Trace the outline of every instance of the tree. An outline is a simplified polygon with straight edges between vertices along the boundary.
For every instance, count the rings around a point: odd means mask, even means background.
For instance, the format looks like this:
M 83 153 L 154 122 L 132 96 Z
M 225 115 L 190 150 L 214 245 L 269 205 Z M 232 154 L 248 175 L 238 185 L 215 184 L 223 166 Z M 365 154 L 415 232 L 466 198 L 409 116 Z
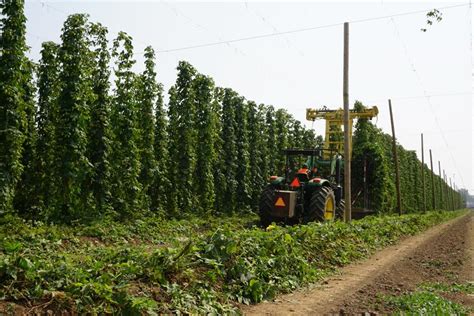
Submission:
M 303 139 L 303 143 L 302 143 L 304 148 L 315 148 L 323 144 L 323 140 L 322 136 L 318 135 L 318 137 L 315 133 L 313 129 L 304 129 L 303 134 L 304 134 Z
M 222 203 L 219 210 L 228 213 L 232 213 L 236 210 L 237 202 L 236 198 L 237 184 L 237 175 L 236 175 L 238 164 L 236 153 L 237 149 L 236 125 L 236 103 L 239 102 L 237 93 L 230 89 L 226 88 L 224 91 L 222 102 L 222 124 L 221 137 L 222 141 L 221 162 L 221 167 L 225 176 L 222 180 L 226 183 L 222 193 Z
M 118 37 L 114 40 L 112 56 L 116 58 L 115 79 L 115 91 L 113 103 L 111 119 L 113 131 L 113 153 L 111 161 L 112 167 L 112 190 L 114 210 L 123 218 L 134 216 L 142 209 L 143 203 L 142 186 L 139 181 L 139 177 L 141 168 L 140 163 L 140 154 L 138 146 L 138 142 L 139 132 L 137 120 L 137 109 L 135 79 L 136 75 L 131 71 L 134 64 L 132 38 L 127 34 L 123 32 L 119 32 Z
M 249 173 L 250 185 L 249 190 L 251 206 L 254 210 L 258 207 L 258 203 L 262 189 L 264 188 L 266 182 L 265 167 L 266 153 L 264 141 L 264 129 L 265 121 L 264 112 L 254 102 L 250 101 L 248 103 L 248 125 L 249 135 L 248 133 L 249 141 Z
M 62 42 L 59 52 L 59 58 L 62 68 L 59 77 L 61 85 L 58 101 L 59 105 L 56 132 L 56 143 L 55 176 L 57 180 L 55 184 L 54 208 L 50 219 L 58 219 L 66 221 L 87 217 L 93 208 L 91 193 L 88 187 L 88 181 L 91 171 L 90 163 L 87 156 L 87 130 L 89 126 L 89 103 L 93 97 L 90 80 L 91 76 L 90 52 L 88 38 L 87 14 L 75 14 L 69 16 L 65 22 L 61 36 Z
M 168 195 L 169 208 L 175 215 L 179 211 L 184 213 L 189 212 L 195 207 L 194 191 L 193 186 L 194 183 L 193 178 L 195 170 L 196 158 L 196 152 L 195 148 L 196 142 L 195 120 L 196 112 L 194 101 L 194 93 L 192 87 L 192 83 L 197 71 L 187 62 L 180 61 L 178 67 L 178 77 L 176 83 L 169 91 L 170 98 L 168 111 L 169 121 L 168 131 L 169 139 L 169 159 L 168 176 L 170 183 Z
M 278 174 L 284 174 L 284 169 L 286 162 L 285 156 L 282 151 L 289 147 L 289 126 L 290 116 L 285 109 L 278 109 L 275 114 L 275 120 L 277 152 L 276 153 L 276 169 Z
M 300 148 L 303 143 L 304 132 L 304 128 L 298 120 L 292 119 L 290 123 L 291 127 L 290 132 L 289 142 L 289 146 L 293 148 Z
M 155 106 L 155 123 L 154 132 L 155 136 L 154 143 L 154 154 L 156 170 L 155 169 L 151 195 L 151 209 L 154 211 L 162 211 L 167 204 L 167 198 L 166 194 L 170 184 L 167 177 L 168 155 L 168 148 L 167 126 L 166 113 L 163 104 L 163 88 L 161 84 L 158 84 L 157 98 Z
M 21 132 L 25 138 L 22 151 L 21 162 L 24 169 L 15 189 L 14 206 L 20 215 L 24 216 L 31 217 L 38 212 L 40 206 L 38 184 L 38 175 L 35 164 L 37 132 L 35 123 L 36 115 L 35 97 L 36 93 L 36 87 L 33 81 L 34 64 L 25 58 L 22 70 L 22 99 L 24 110 L 25 125 L 22 127 Z
M 268 175 L 275 175 L 278 171 L 277 167 L 278 155 L 277 151 L 278 149 L 277 145 L 277 141 L 275 117 L 275 111 L 273 106 L 267 106 L 266 109 L 266 134 L 265 132 L 266 139 L 267 157 Z
M 155 137 L 155 129 L 153 108 L 157 101 L 159 90 L 159 86 L 156 81 L 155 62 L 155 54 L 152 46 L 145 47 L 145 70 L 138 79 L 138 124 L 140 135 L 138 143 L 138 147 L 140 154 L 141 171 L 140 174 L 140 182 L 146 195 L 145 208 L 150 208 L 151 204 L 151 192 L 154 179 L 154 172 L 156 172 L 155 149 L 154 151 Z
M 248 109 L 247 104 L 244 98 L 239 96 L 235 100 L 235 121 L 236 151 L 235 156 L 236 154 L 237 167 L 235 172 L 236 176 L 236 206 L 238 211 L 242 211 L 246 209 L 250 203 L 250 188 L 253 184 L 249 182 L 250 178 L 249 177 L 249 151 L 248 128 L 247 118 L 248 114 Z
M 109 67 L 110 55 L 108 48 L 107 33 L 107 29 L 100 24 L 91 24 L 90 30 L 91 42 L 94 48 L 92 59 L 94 65 L 92 75 L 94 102 L 91 102 L 88 151 L 88 156 L 93 169 L 90 181 L 90 185 L 95 202 L 95 205 L 98 213 L 103 215 L 112 211 L 111 200 L 111 167 L 110 163 L 111 145 L 110 109 L 111 101 L 109 94 L 110 85 L 109 81 L 110 73 Z
M 226 168 L 227 164 L 224 157 L 224 140 L 222 139 L 223 135 L 223 102 L 225 91 L 223 88 L 217 87 L 214 90 L 214 98 L 213 109 L 216 114 L 216 138 L 214 144 L 214 152 L 216 153 L 216 157 L 213 168 L 213 172 L 215 195 L 214 210 L 220 213 L 226 211 L 225 193 L 227 189 L 227 177 Z
M 196 165 L 195 176 L 194 178 L 195 182 L 194 186 L 196 190 L 195 194 L 198 198 L 197 205 L 201 212 L 209 213 L 214 206 L 215 199 L 213 167 L 214 168 L 216 156 L 215 149 L 215 143 L 217 135 L 216 126 L 217 118 L 214 103 L 215 102 L 213 94 L 214 90 L 214 83 L 212 79 L 203 75 L 198 74 L 193 81 L 193 88 L 195 100 L 196 114 L 195 125 L 197 132 Z
M 25 113 L 24 86 L 25 53 L 27 49 L 25 37 L 25 30 L 24 0 L 1 0 L 0 7 L 2 13 L 1 24 L 0 49 L 0 160 L 0 213 L 13 213 L 13 201 L 15 194 L 15 188 L 23 171 L 22 158 L 23 144 L 25 137 L 23 133 L 24 129 L 28 124 Z
M 352 165 L 352 190 L 356 193 L 362 190 L 363 186 L 362 179 L 364 179 L 364 161 L 366 161 L 367 171 L 366 180 L 368 184 L 368 195 L 370 203 L 370 208 L 382 212 L 389 212 L 394 204 L 395 188 L 393 180 L 390 174 L 389 164 L 391 163 L 391 149 L 389 145 L 391 144 L 391 138 L 386 138 L 380 129 L 376 128 L 373 124 L 366 119 L 359 119 L 355 127 L 355 132 L 353 138 L 353 149 L 352 160 L 355 162 Z M 356 101 L 355 109 L 363 109 L 363 104 Z
M 41 207 L 44 212 L 51 206 L 51 196 L 53 195 L 54 183 L 54 174 L 55 166 L 54 162 L 55 156 L 54 152 L 56 147 L 55 141 L 56 135 L 55 129 L 57 124 L 58 108 L 59 82 L 58 76 L 60 70 L 58 56 L 59 45 L 53 42 L 45 42 L 42 44 L 41 57 L 38 70 L 38 111 L 36 121 L 38 132 L 38 137 L 36 145 L 36 168 L 39 199 L 42 203 Z

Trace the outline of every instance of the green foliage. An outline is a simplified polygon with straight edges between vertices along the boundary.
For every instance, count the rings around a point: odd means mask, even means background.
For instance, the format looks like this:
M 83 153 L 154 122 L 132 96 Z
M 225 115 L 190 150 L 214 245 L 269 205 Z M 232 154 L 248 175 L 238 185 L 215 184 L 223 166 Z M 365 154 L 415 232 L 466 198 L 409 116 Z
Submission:
M 248 174 L 249 183 L 248 187 L 250 198 L 250 205 L 253 210 L 256 210 L 258 206 L 258 202 L 260 198 L 261 190 L 266 184 L 267 174 L 265 165 L 266 159 L 266 152 L 264 134 L 263 134 L 265 127 L 265 118 L 262 106 L 257 106 L 254 102 L 250 101 L 248 103 L 248 115 L 247 122 L 248 120 L 249 154 L 249 176 Z
M 15 190 L 14 205 L 15 209 L 23 216 L 28 217 L 32 217 L 37 215 L 40 206 L 39 193 L 36 185 L 39 175 L 36 169 L 36 150 L 37 132 L 35 123 L 36 117 L 36 108 L 35 104 L 36 86 L 33 81 L 34 66 L 32 62 L 25 59 L 22 71 L 22 100 L 24 113 L 25 123 L 21 130 L 22 133 L 25 137 L 21 159 L 21 163 L 24 168 Z
M 42 44 L 41 57 L 38 70 L 38 111 L 36 121 L 38 132 L 38 137 L 36 145 L 36 158 L 37 188 L 40 200 L 42 204 L 41 208 L 43 212 L 51 206 L 51 199 L 54 192 L 54 176 L 55 168 L 54 161 L 56 144 L 55 141 L 56 128 L 58 116 L 59 72 L 60 70 L 58 56 L 59 45 L 52 42 L 46 42 Z
M 266 231 L 250 226 L 258 220 L 255 216 L 213 217 L 192 217 L 188 219 L 164 221 L 157 217 L 133 220 L 126 224 L 105 219 L 85 225 L 67 226 L 24 221 L 15 217 L 3 218 L 0 227 L 0 294 L 6 302 L 22 302 L 26 299 L 35 306 L 54 299 L 56 311 L 75 311 L 80 314 L 182 313 L 187 314 L 215 313 L 219 314 L 236 312 L 234 302 L 250 303 L 272 298 L 278 293 L 287 292 L 332 273 L 335 268 L 364 257 L 376 250 L 394 242 L 403 236 L 414 234 L 440 222 L 461 214 L 461 212 L 431 212 L 422 215 L 371 217 L 348 224 L 337 222 L 289 227 L 270 226 Z
M 213 172 L 215 196 L 214 209 L 216 212 L 221 213 L 228 211 L 225 198 L 225 194 L 227 187 L 227 179 L 226 168 L 227 164 L 225 160 L 224 136 L 223 131 L 224 126 L 223 105 L 225 90 L 218 87 L 214 91 L 215 102 L 214 107 L 218 118 L 216 121 L 216 133 L 217 133 L 214 145 L 214 150 L 216 154 L 216 158 L 214 162 L 214 168 Z
M 110 60 L 110 54 L 108 50 L 107 29 L 100 24 L 92 24 L 90 28 L 91 43 L 94 48 L 93 53 L 93 59 L 94 65 L 92 74 L 94 100 L 91 104 L 90 111 L 90 120 L 88 150 L 88 156 L 93 168 L 90 183 L 95 202 L 97 213 L 103 214 L 111 212 L 111 167 L 110 163 L 111 147 L 111 140 L 110 113 L 111 99 L 109 95 L 110 83 L 109 84 L 110 71 L 108 67 Z
M 266 128 L 265 132 L 266 138 L 266 147 L 267 153 L 266 157 L 267 171 L 269 175 L 276 175 L 278 171 L 277 168 L 277 164 L 279 153 L 278 153 L 276 129 L 275 116 L 275 111 L 272 105 L 266 108 Z
M 217 136 L 216 122 L 218 118 L 216 114 L 216 102 L 213 95 L 215 89 L 214 84 L 211 78 L 199 74 L 193 81 L 193 86 L 196 110 L 196 118 L 195 125 L 197 132 L 197 136 L 198 142 L 196 150 L 196 160 L 195 181 L 194 186 L 197 197 L 197 207 L 199 211 L 208 213 L 213 209 L 215 200 L 214 179 L 214 174 L 213 170 L 216 158 L 215 143 Z
M 236 175 L 235 179 L 236 181 L 236 209 L 242 212 L 246 210 L 250 204 L 250 187 L 254 185 L 254 183 L 250 181 L 249 174 L 249 162 L 250 158 L 249 154 L 248 123 L 247 119 L 248 113 L 248 105 L 244 98 L 240 97 L 235 100 L 235 126 L 236 152 L 234 153 L 237 164 L 237 168 L 235 169 Z
M 168 145 L 167 128 L 166 113 L 163 107 L 163 88 L 161 84 L 158 84 L 157 95 L 155 107 L 154 148 L 155 168 L 153 183 L 151 188 L 150 197 L 152 202 L 151 209 L 155 211 L 161 211 L 166 207 L 167 203 L 166 193 L 169 186 L 169 182 L 167 176 L 168 156 Z
M 275 114 L 275 118 L 276 136 L 277 134 L 276 142 L 277 146 L 276 165 L 276 169 L 278 174 L 284 174 L 285 170 L 286 160 L 285 156 L 281 151 L 289 147 L 289 132 L 290 116 L 285 109 L 278 109 Z
M 49 215 L 49 219 L 69 221 L 85 217 L 95 209 L 91 199 L 91 193 L 88 187 L 90 175 L 92 171 L 87 155 L 87 133 L 90 117 L 90 103 L 94 96 L 92 91 L 91 76 L 90 52 L 88 40 L 88 33 L 87 16 L 83 14 L 76 14 L 68 17 L 64 24 L 63 31 L 61 36 L 62 42 L 58 56 L 62 67 L 59 75 L 60 89 L 58 100 L 59 106 L 56 128 L 55 173 L 55 183 L 53 205 Z
M 222 169 L 224 177 L 218 185 L 222 187 L 222 205 L 219 205 L 218 210 L 226 212 L 232 213 L 236 210 L 237 202 L 236 192 L 237 188 L 237 172 L 238 162 L 236 154 L 237 150 L 236 121 L 236 108 L 239 101 L 239 95 L 230 89 L 225 89 L 222 101 L 222 122 L 221 137 L 222 141 L 221 162 L 220 166 Z
M 134 216 L 142 209 L 144 201 L 141 182 L 140 184 L 139 179 L 141 169 L 140 160 L 140 153 L 138 145 L 139 139 L 137 94 L 135 82 L 136 76 L 132 71 L 132 67 L 135 63 L 133 56 L 132 38 L 124 32 L 120 32 L 114 41 L 113 46 L 113 55 L 116 59 L 115 78 L 115 92 L 112 109 L 111 122 L 113 133 L 113 152 L 111 157 L 112 173 L 112 192 L 114 209 L 123 218 Z
M 197 134 L 195 129 L 196 115 L 196 107 L 194 99 L 194 92 L 192 86 L 193 81 L 196 75 L 196 71 L 188 62 L 180 62 L 178 66 L 178 77 L 175 85 L 170 89 L 169 93 L 170 97 L 168 109 L 169 124 L 168 128 L 169 144 L 168 150 L 169 154 L 168 177 L 170 184 L 169 191 L 167 195 L 169 211 L 175 214 L 182 212 L 189 212 L 196 206 L 194 197 L 193 180 L 196 162 L 196 152 L 195 147 Z
M 0 3 L 1 15 L 0 60 L 0 174 L 0 214 L 13 212 L 13 203 L 16 186 L 23 170 L 22 159 L 23 155 L 23 144 L 27 135 L 23 134 L 30 123 L 31 116 L 29 104 L 25 104 L 26 85 L 25 80 L 28 75 L 25 71 L 28 66 L 25 55 L 27 48 L 25 40 L 26 27 L 25 27 L 26 19 L 24 15 L 24 0 L 4 0 Z
M 463 306 L 448 300 L 431 292 L 425 291 L 417 291 L 415 292 L 395 297 L 388 298 L 387 302 L 394 307 L 397 311 L 396 315 L 468 315 L 467 310 Z
M 155 176 L 156 169 L 155 152 L 154 148 L 155 142 L 155 133 L 154 113 L 153 109 L 156 104 L 160 87 L 156 81 L 155 62 L 154 63 L 155 55 L 153 47 L 149 46 L 145 49 L 145 70 L 141 76 L 137 77 L 138 90 L 137 94 L 138 114 L 138 125 L 140 134 L 138 140 L 138 147 L 140 154 L 141 171 L 140 174 L 140 181 L 146 194 L 145 208 L 151 207 L 151 199 L 152 186 Z
M 352 190 L 359 198 L 355 200 L 356 206 L 363 206 L 362 194 L 364 174 L 364 163 L 367 169 L 368 197 L 370 209 L 385 213 L 395 210 L 396 203 L 395 178 L 392 148 L 392 137 L 384 132 L 366 119 L 360 119 L 355 126 L 355 132 L 353 137 Z M 425 203 L 427 210 L 438 209 L 452 210 L 463 207 L 460 194 L 451 189 L 443 179 L 431 171 L 426 164 L 422 166 L 414 151 L 404 149 L 401 145 L 397 144 L 397 148 L 400 170 L 400 184 L 402 196 L 402 212 L 416 212 L 425 210 Z M 356 109 L 363 108 L 363 104 L 357 101 L 354 105 Z M 423 176 L 425 185 L 425 202 L 423 200 Z M 435 191 L 435 204 L 432 198 L 432 186 Z M 434 179 L 434 188 L 432 184 L 432 174 Z M 441 198 L 445 196 L 450 198 Z
M 431 292 L 448 293 L 455 293 L 459 292 L 469 294 L 474 294 L 474 283 L 472 282 L 466 282 L 468 283 L 460 284 L 454 283 L 454 284 L 432 283 L 423 284 L 420 289 Z

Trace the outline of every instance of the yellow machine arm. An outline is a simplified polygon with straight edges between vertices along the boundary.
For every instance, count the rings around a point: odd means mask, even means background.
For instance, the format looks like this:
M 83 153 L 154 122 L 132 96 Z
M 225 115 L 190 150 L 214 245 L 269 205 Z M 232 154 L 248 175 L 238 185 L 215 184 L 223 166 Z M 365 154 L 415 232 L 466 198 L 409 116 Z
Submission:
M 344 112 L 342 108 L 336 110 L 332 110 L 325 107 L 318 109 L 307 108 L 306 115 L 307 120 L 314 121 L 317 119 L 322 119 L 326 120 L 326 130 L 324 146 L 325 151 L 324 154 L 325 159 L 330 159 L 331 151 L 333 152 L 344 153 L 344 134 L 342 128 L 344 124 Z M 375 106 L 368 108 L 357 111 L 354 109 L 349 109 L 349 134 L 351 137 L 349 141 L 350 147 L 350 153 L 352 153 L 352 130 L 353 120 L 362 118 L 365 119 L 371 119 L 378 115 L 378 108 Z

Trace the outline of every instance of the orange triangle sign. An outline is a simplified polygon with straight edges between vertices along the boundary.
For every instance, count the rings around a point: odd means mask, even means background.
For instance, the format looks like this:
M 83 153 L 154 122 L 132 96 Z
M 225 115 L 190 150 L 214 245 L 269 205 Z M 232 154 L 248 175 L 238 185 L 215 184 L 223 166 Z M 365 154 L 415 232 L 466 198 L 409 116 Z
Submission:
M 300 183 L 297 177 L 296 176 L 292 182 L 291 182 L 290 186 L 293 187 L 299 187 L 300 185 Z
M 282 197 L 278 197 L 278 198 L 274 205 L 277 206 L 281 207 L 285 207 L 286 205 Z

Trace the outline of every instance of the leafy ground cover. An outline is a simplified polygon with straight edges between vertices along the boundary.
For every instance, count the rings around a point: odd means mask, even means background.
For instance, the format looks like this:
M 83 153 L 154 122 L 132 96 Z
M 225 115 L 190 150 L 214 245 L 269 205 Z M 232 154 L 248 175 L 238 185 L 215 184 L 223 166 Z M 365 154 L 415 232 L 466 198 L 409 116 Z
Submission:
M 6 305 L 13 303 L 29 310 L 75 311 L 81 313 L 125 312 L 129 314 L 174 312 L 191 313 L 238 313 L 238 303 L 250 304 L 274 297 L 277 293 L 288 292 L 303 285 L 319 280 L 340 266 L 364 257 L 376 250 L 394 242 L 404 236 L 414 234 L 438 223 L 460 215 L 462 211 L 452 212 L 432 212 L 414 215 L 372 217 L 346 224 L 341 222 L 321 223 L 290 227 L 270 226 L 264 230 L 257 227 L 255 215 L 214 218 L 192 218 L 181 220 L 165 220 L 158 218 L 141 219 L 125 224 L 104 220 L 85 226 L 46 225 L 40 222 L 25 222 L 16 218 L 4 219 L 0 226 L 0 296 Z
M 468 315 L 470 312 L 467 307 L 452 301 L 449 298 L 445 297 L 451 293 L 456 293 L 460 292 L 472 295 L 474 292 L 474 284 L 470 283 L 460 284 L 452 284 L 434 283 L 422 285 L 417 291 L 410 293 L 386 298 L 386 302 L 394 308 L 398 314 L 405 315 Z

